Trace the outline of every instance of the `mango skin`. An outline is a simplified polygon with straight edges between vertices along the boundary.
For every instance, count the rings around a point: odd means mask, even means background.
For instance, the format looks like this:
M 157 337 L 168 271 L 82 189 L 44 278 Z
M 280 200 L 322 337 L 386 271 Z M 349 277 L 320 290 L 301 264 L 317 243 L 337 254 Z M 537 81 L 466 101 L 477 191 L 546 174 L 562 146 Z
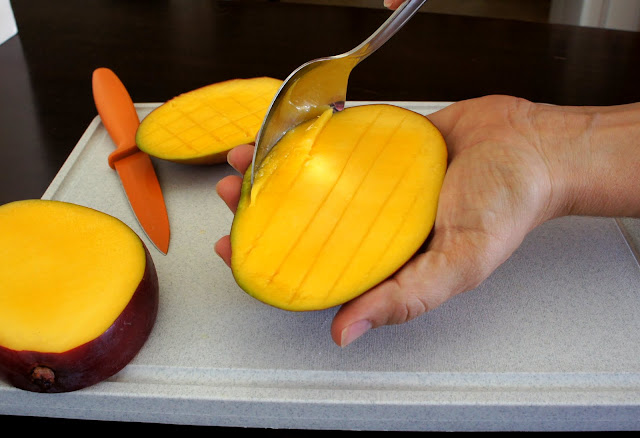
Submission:
M 148 250 L 145 246 L 146 260 L 146 268 L 142 279 L 128 304 L 111 326 L 101 335 L 93 340 L 66 352 L 54 353 L 31 351 L 16 351 L 0 346 L 0 377 L 15 387 L 32 392 L 53 393 L 76 391 L 100 382 L 112 376 L 122 369 L 135 357 L 150 335 L 158 313 L 159 287 L 156 269 Z M 53 371 L 55 377 L 53 381 L 34 379 L 33 372 L 36 367 L 45 367 Z
M 426 117 L 402 108 L 385 105 L 368 105 L 347 109 L 332 116 L 326 113 L 314 121 L 302 125 L 287 134 L 274 148 L 257 170 L 253 188 L 250 183 L 250 170 L 244 175 L 240 200 L 231 229 L 232 271 L 237 284 L 249 295 L 274 307 L 292 311 L 315 311 L 342 304 L 365 292 L 397 271 L 423 245 L 434 224 L 438 198 L 447 165 L 447 150 L 443 137 Z

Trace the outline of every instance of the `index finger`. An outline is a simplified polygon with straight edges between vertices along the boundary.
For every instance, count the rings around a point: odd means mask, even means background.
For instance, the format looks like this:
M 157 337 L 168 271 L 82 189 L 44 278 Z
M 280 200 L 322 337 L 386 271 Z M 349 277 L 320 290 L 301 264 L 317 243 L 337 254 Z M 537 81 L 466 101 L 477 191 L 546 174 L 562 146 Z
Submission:
M 254 146 L 249 144 L 244 144 L 236 147 L 230 150 L 227 156 L 227 160 L 230 165 L 236 170 L 242 174 L 244 174 L 249 167 L 251 163 L 253 158 Z

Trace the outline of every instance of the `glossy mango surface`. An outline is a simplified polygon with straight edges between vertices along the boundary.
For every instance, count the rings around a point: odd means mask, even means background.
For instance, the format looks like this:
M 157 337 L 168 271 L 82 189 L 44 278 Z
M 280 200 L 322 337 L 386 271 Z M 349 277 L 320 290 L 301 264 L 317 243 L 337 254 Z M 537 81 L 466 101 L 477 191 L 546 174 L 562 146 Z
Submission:
M 278 142 L 259 167 L 252 188 L 248 171 L 244 178 L 241 197 L 231 230 L 232 270 L 238 284 L 250 295 L 273 306 L 294 311 L 319 310 L 343 303 L 359 295 L 389 276 L 410 258 L 427 238 L 435 219 L 439 194 L 447 164 L 446 145 L 439 131 L 422 115 L 392 105 L 365 105 L 347 109 L 335 114 L 330 111 L 290 131 Z
M 234 79 L 209 85 L 177 96 L 155 109 L 141 121 L 136 134 L 136 142 L 139 148 L 150 155 L 165 160 L 189 164 L 213 164 L 225 161 L 227 151 L 238 145 L 253 142 L 261 125 L 266 112 L 282 81 L 266 77 L 245 79 Z
M 4 285 L 0 289 L 0 345 L 16 350 L 28 350 L 52 352 L 63 352 L 98 337 L 112 324 L 128 303 L 141 280 L 145 269 L 145 251 L 139 237 L 123 223 L 112 217 L 86 207 L 54 201 L 32 200 L 6 204 L 0 208 L 0 276 Z
M 158 309 L 159 287 L 154 263 L 145 245 L 133 230 L 116 218 L 93 209 L 65 202 L 34 199 L 14 202 L 0 206 L 0 353 L 0 378 L 21 389 L 39 392 L 64 392 L 77 390 L 99 382 L 115 374 L 132 360 L 145 343 L 154 325 Z

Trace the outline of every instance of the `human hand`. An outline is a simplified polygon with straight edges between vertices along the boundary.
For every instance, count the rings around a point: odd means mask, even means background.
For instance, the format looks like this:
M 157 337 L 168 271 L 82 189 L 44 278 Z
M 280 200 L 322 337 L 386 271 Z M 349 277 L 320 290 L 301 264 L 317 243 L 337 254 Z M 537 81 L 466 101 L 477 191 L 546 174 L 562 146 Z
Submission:
M 459 293 L 475 288 L 509 257 L 533 228 L 556 214 L 551 202 L 552 180 L 544 158 L 536 145 L 537 135 L 529 117 L 534 105 L 524 100 L 503 96 L 493 96 L 485 98 L 457 103 L 428 117 L 443 134 L 448 147 L 450 162 L 441 191 L 436 219 L 431 240 L 425 252 L 417 255 L 392 277 L 361 296 L 342 306 L 332 322 L 332 338 L 340 345 L 346 345 L 370 328 L 406 322 L 438 306 Z
M 638 191 L 635 166 L 640 160 L 631 158 L 640 150 L 632 142 L 621 140 L 614 143 L 626 151 L 598 148 L 587 151 L 582 146 L 599 143 L 593 109 L 576 110 L 535 104 L 525 100 L 507 96 L 490 96 L 456 103 L 429 116 L 447 142 L 450 163 L 443 183 L 431 239 L 425 252 L 418 254 L 389 279 L 342 306 L 334 318 L 331 330 L 332 337 L 338 345 L 345 346 L 372 328 L 406 322 L 440 305 L 457 294 L 474 289 L 511 255 L 531 230 L 548 219 L 565 214 L 623 214 L 640 215 L 640 203 L 635 195 Z M 239 199 L 241 176 L 235 175 L 222 179 L 216 187 L 218 194 L 234 213 Z M 246 145 L 230 150 L 228 162 L 242 174 L 250 164 L 254 147 Z M 615 166 L 619 171 L 612 182 L 616 191 L 600 184 L 603 166 Z M 231 252 L 229 237 L 225 236 L 216 243 L 215 250 L 229 266 Z M 622 111 L 638 131 L 638 108 L 634 106 Z M 627 129 L 620 134 L 625 138 L 634 138 Z M 609 143 L 613 133 L 605 131 Z M 585 196 L 585 186 L 590 188 L 589 196 Z M 607 115 L 603 113 L 599 119 L 606 120 Z
M 384 6 L 390 9 L 394 10 L 398 8 L 405 0 L 384 0 Z
M 249 144 L 245 144 L 236 147 L 230 150 L 227 156 L 227 162 L 241 175 L 230 175 L 223 178 L 216 184 L 216 192 L 234 214 L 235 214 L 240 198 L 242 182 L 242 177 L 251 164 L 253 157 L 254 146 Z M 231 250 L 230 235 L 225 235 L 216 242 L 214 246 L 215 252 L 220 256 L 227 266 L 231 267 Z
M 457 103 L 429 117 L 440 130 L 448 144 L 450 163 L 443 185 L 432 239 L 426 252 L 419 254 L 392 277 L 342 307 L 335 317 L 332 328 L 333 340 L 340 345 L 345 345 L 370 328 L 406 322 L 441 304 L 458 293 L 472 289 L 480 283 L 516 249 L 530 230 L 552 214 L 547 210 L 551 189 L 548 169 L 534 144 L 535 139 L 527 118 L 531 103 L 513 98 L 496 96 L 483 99 Z M 238 174 L 221 179 L 216 188 L 218 193 L 234 213 L 237 207 L 242 179 Z M 248 144 L 229 151 L 228 162 L 242 175 L 251 163 L 253 147 Z M 216 252 L 230 265 L 230 238 L 226 236 L 216 243 Z

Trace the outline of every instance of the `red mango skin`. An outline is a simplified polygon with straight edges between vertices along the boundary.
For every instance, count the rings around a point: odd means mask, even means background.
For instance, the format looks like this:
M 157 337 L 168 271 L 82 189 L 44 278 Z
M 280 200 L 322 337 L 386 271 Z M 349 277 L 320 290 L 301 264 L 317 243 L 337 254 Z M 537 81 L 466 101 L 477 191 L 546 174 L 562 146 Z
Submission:
M 32 351 L 16 351 L 0 346 L 0 378 L 15 387 L 28 391 L 44 393 L 57 393 L 75 391 L 98 383 L 114 375 L 128 364 L 137 354 L 148 338 L 155 323 L 158 311 L 159 299 L 159 287 L 156 268 L 148 250 L 145 245 L 146 265 L 142 279 L 127 306 L 114 322 L 105 332 L 95 339 L 68 351 L 60 353 L 52 353 Z M 39 378 L 33 376 L 35 367 L 44 367 L 45 374 Z

